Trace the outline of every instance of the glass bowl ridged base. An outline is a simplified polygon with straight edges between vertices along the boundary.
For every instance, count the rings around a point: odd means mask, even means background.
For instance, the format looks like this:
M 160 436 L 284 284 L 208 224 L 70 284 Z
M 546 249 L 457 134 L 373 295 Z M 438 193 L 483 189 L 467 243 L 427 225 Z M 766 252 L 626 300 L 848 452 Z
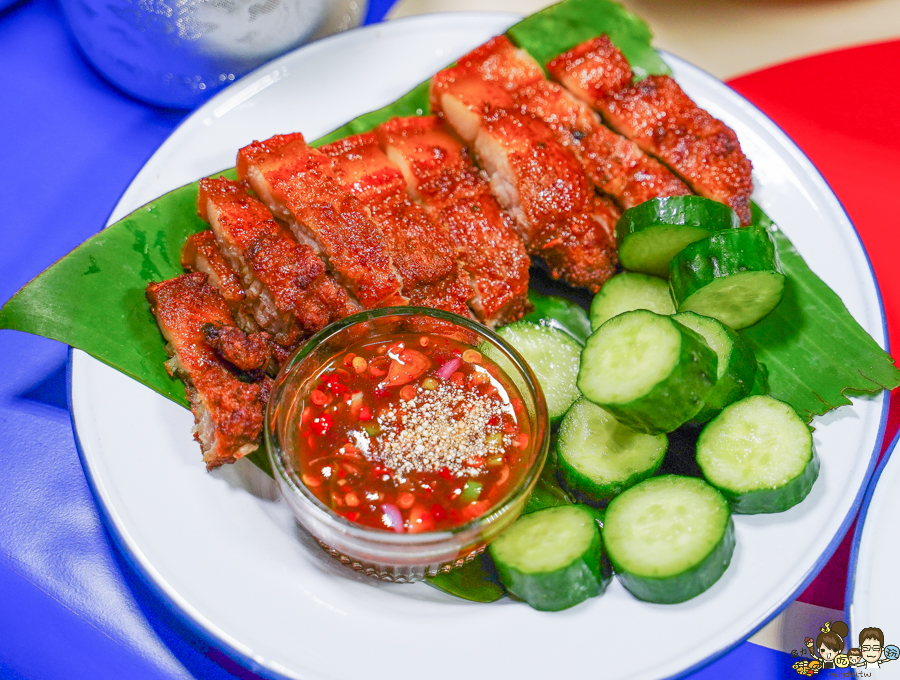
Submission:
M 347 556 L 316 539 L 317 543 L 325 552 L 345 566 L 371 577 L 387 582 L 398 583 L 412 583 L 423 580 L 427 577 L 447 573 L 472 561 L 485 551 L 486 546 L 481 546 L 454 561 L 425 566 L 409 566 L 403 567 L 365 563 Z

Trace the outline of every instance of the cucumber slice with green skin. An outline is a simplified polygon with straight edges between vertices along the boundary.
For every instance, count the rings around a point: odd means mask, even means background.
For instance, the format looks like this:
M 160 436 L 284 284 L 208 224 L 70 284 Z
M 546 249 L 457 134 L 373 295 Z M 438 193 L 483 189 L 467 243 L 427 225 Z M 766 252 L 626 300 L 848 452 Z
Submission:
M 577 386 L 586 398 L 610 412 L 623 423 L 641 432 L 656 434 L 673 431 L 696 415 L 715 383 L 717 357 L 698 334 L 667 317 L 645 310 L 636 310 L 621 314 L 608 321 L 590 336 L 582 353 Z
M 758 395 L 766 395 L 769 393 L 768 370 L 766 366 L 763 362 L 757 361 L 757 371 L 754 377 L 754 381 L 749 396 Z
M 602 593 L 611 578 L 610 570 L 604 559 L 600 530 L 592 510 L 582 506 L 570 505 L 541 510 L 521 517 L 488 547 L 504 587 L 511 593 L 536 609 L 544 611 L 556 611 L 568 608 Z
M 753 386 L 757 370 L 757 362 L 753 351 L 739 335 L 718 320 L 691 312 L 683 312 L 672 316 L 675 320 L 701 335 L 717 356 L 717 369 L 716 382 L 698 414 L 690 421 L 695 424 L 707 422 L 727 405 L 743 398 L 749 394 Z
M 649 200 L 624 212 L 616 225 L 616 237 L 620 262 L 625 269 L 666 277 L 671 259 L 688 245 L 721 230 L 740 228 L 739 218 L 731 208 L 719 202 L 698 196 L 676 196 Z
M 668 442 L 666 435 L 650 435 L 638 432 L 620 422 L 606 410 L 582 398 L 575 402 L 563 419 L 559 429 L 557 441 L 558 459 L 558 472 L 562 485 L 579 500 L 594 505 L 604 505 L 621 492 L 655 473 L 666 454 Z
M 527 321 L 557 328 L 567 333 L 583 345 L 592 330 L 588 316 L 584 309 L 574 302 L 558 296 L 545 295 L 529 290 L 528 298 L 534 308 L 531 312 L 522 317 L 521 321 Z
M 608 320 L 624 312 L 639 309 L 646 309 L 662 315 L 670 315 L 676 312 L 667 281 L 658 277 L 637 273 L 624 272 L 616 275 L 606 282 L 601 290 L 593 299 L 590 310 L 591 329 L 595 330 Z
M 696 459 L 707 481 L 718 489 L 729 501 L 734 512 L 748 514 L 781 512 L 801 502 L 809 493 L 818 475 L 819 461 L 814 451 L 811 431 L 807 425 L 788 404 L 768 396 L 752 396 L 730 405 L 704 428 L 698 440 Z
M 735 545 L 734 526 L 726 499 L 714 488 L 701 479 L 664 475 L 645 480 L 613 499 L 605 513 L 603 539 L 618 578 L 629 591 L 641 600 L 664 604 L 683 602 L 705 591 L 719 579 L 729 565 Z
M 749 326 L 766 316 L 780 301 L 784 292 L 785 278 L 781 272 L 773 242 L 768 232 L 760 227 L 748 227 L 720 232 L 708 238 L 689 245 L 672 259 L 669 278 L 671 289 L 678 311 L 691 311 L 718 319 L 735 330 Z
M 511 344 L 522 356 L 532 369 L 540 384 L 547 402 L 548 413 L 551 423 L 561 419 L 568 409 L 580 395 L 576 383 L 582 346 L 563 330 L 530 322 L 520 321 L 498 329 L 497 333 Z

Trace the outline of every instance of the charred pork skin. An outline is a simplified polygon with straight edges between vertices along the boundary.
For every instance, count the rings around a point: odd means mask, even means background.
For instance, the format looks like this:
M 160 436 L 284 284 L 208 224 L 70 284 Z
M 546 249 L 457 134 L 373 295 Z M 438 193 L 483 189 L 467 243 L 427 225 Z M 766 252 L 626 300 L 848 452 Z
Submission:
M 195 420 L 194 436 L 200 445 L 207 468 L 212 469 L 245 456 L 258 448 L 263 426 L 263 414 L 273 382 L 267 376 L 255 381 L 221 357 L 205 340 L 204 327 L 230 328 L 232 334 L 239 333 L 227 304 L 218 290 L 208 283 L 207 273 L 195 272 L 157 283 L 148 284 L 146 293 L 171 357 L 166 366 L 169 373 L 183 381 Z
M 434 221 L 443 225 L 456 248 L 462 267 L 468 274 L 474 295 L 469 304 L 478 319 L 492 328 L 521 318 L 526 308 L 530 260 L 520 237 L 516 234 L 510 217 L 503 211 L 462 145 L 436 116 L 393 118 L 376 129 L 378 140 L 387 155 L 403 173 L 410 196 L 422 205 Z
M 356 310 L 345 290 L 330 277 L 321 258 L 307 245 L 298 243 L 287 229 L 276 222 L 267 208 L 259 201 L 249 195 L 245 184 L 218 178 L 201 180 L 198 198 L 198 213 L 211 224 L 223 256 L 240 275 L 246 294 L 245 306 L 251 311 L 258 326 L 271 333 L 276 343 L 287 349 L 293 349 L 303 340 L 332 322 Z
M 333 172 L 331 159 L 308 146 L 300 133 L 275 136 L 263 142 L 255 142 L 239 151 L 237 161 L 238 176 L 249 184 L 276 217 L 287 222 L 299 242 L 307 244 L 324 259 L 328 268 L 339 282 L 346 286 L 364 308 L 369 308 L 400 303 L 405 300 L 400 293 L 402 282 L 385 247 L 383 232 L 365 213 L 358 199 L 341 187 Z
M 657 157 L 682 177 L 697 194 L 728 204 L 745 225 L 750 223 L 750 196 L 752 191 L 751 164 L 743 153 L 734 131 L 694 103 L 671 77 L 652 75 L 635 84 L 629 63 L 606 35 L 580 45 L 551 61 L 548 68 L 553 77 L 599 113 L 610 127 L 633 141 L 644 151 Z
M 341 186 L 357 198 L 370 218 L 382 231 L 392 261 L 403 282 L 402 294 L 411 304 L 442 309 L 466 316 L 470 315 L 467 304 L 473 294 L 464 271 L 458 265 L 457 250 L 444 226 L 433 221 L 422 207 L 410 199 L 402 172 L 380 149 L 374 132 L 346 138 L 320 148 L 321 152 L 332 159 L 334 172 Z

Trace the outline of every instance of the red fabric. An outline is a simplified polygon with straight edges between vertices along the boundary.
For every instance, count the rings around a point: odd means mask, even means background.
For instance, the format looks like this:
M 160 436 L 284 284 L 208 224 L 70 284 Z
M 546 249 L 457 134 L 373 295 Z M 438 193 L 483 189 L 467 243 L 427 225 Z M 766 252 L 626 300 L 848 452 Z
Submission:
M 900 211 L 895 202 L 900 196 L 900 91 L 894 77 L 900 67 L 900 41 L 892 41 L 813 56 L 756 72 L 730 81 L 732 87 L 756 105 L 777 123 L 809 157 L 832 187 L 858 230 L 872 263 L 881 291 L 887 317 L 889 337 L 894 356 L 900 356 L 900 271 L 896 261 L 900 239 Z M 815 580 L 798 599 L 804 602 L 843 610 L 848 561 L 853 530 L 852 526 L 835 554 Z M 892 394 L 884 447 L 890 443 L 900 424 L 900 389 Z

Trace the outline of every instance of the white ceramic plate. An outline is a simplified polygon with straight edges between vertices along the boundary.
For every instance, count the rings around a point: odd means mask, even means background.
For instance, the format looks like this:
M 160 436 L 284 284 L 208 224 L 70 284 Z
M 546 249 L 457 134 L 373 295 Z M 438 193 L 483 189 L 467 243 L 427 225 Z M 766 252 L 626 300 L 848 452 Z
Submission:
M 900 555 L 900 455 L 897 450 L 900 439 L 899 434 L 891 444 L 870 483 L 860 512 L 852 548 L 847 583 L 846 604 L 851 633 L 847 646 L 858 646 L 858 632 L 865 628 L 874 626 L 883 630 L 886 645 L 900 645 L 900 589 L 898 585 L 898 569 Z M 900 679 L 900 661 L 887 663 L 876 675 Z
M 193 417 L 181 408 L 81 352 L 73 352 L 71 404 L 85 468 L 111 528 L 138 568 L 175 607 L 226 651 L 261 671 L 297 678 L 495 678 L 664 677 L 698 667 L 748 637 L 782 608 L 812 577 L 835 548 L 859 502 L 880 439 L 884 397 L 860 399 L 816 422 L 815 443 L 822 461 L 820 477 L 807 501 L 781 515 L 736 517 L 737 549 L 725 577 L 706 593 L 677 607 L 639 603 L 615 581 L 604 595 L 561 613 L 542 613 L 508 600 L 486 606 L 459 600 L 424 585 L 396 586 L 381 584 L 342 570 L 298 529 L 269 479 L 246 462 L 207 475 L 189 433 Z M 233 85 L 195 113 L 161 146 L 128 188 L 110 219 L 114 220 L 167 191 L 233 164 L 237 149 L 255 139 L 300 130 L 312 140 L 357 115 L 386 104 L 452 60 L 514 23 L 516 16 L 490 14 L 429 15 L 378 25 L 325 40 L 283 57 Z M 735 129 L 755 168 L 756 200 L 784 229 L 810 264 L 842 298 L 859 322 L 883 346 L 883 312 L 868 261 L 853 228 L 835 197 L 810 163 L 770 120 L 719 81 L 678 59 L 666 57 L 688 94 Z

